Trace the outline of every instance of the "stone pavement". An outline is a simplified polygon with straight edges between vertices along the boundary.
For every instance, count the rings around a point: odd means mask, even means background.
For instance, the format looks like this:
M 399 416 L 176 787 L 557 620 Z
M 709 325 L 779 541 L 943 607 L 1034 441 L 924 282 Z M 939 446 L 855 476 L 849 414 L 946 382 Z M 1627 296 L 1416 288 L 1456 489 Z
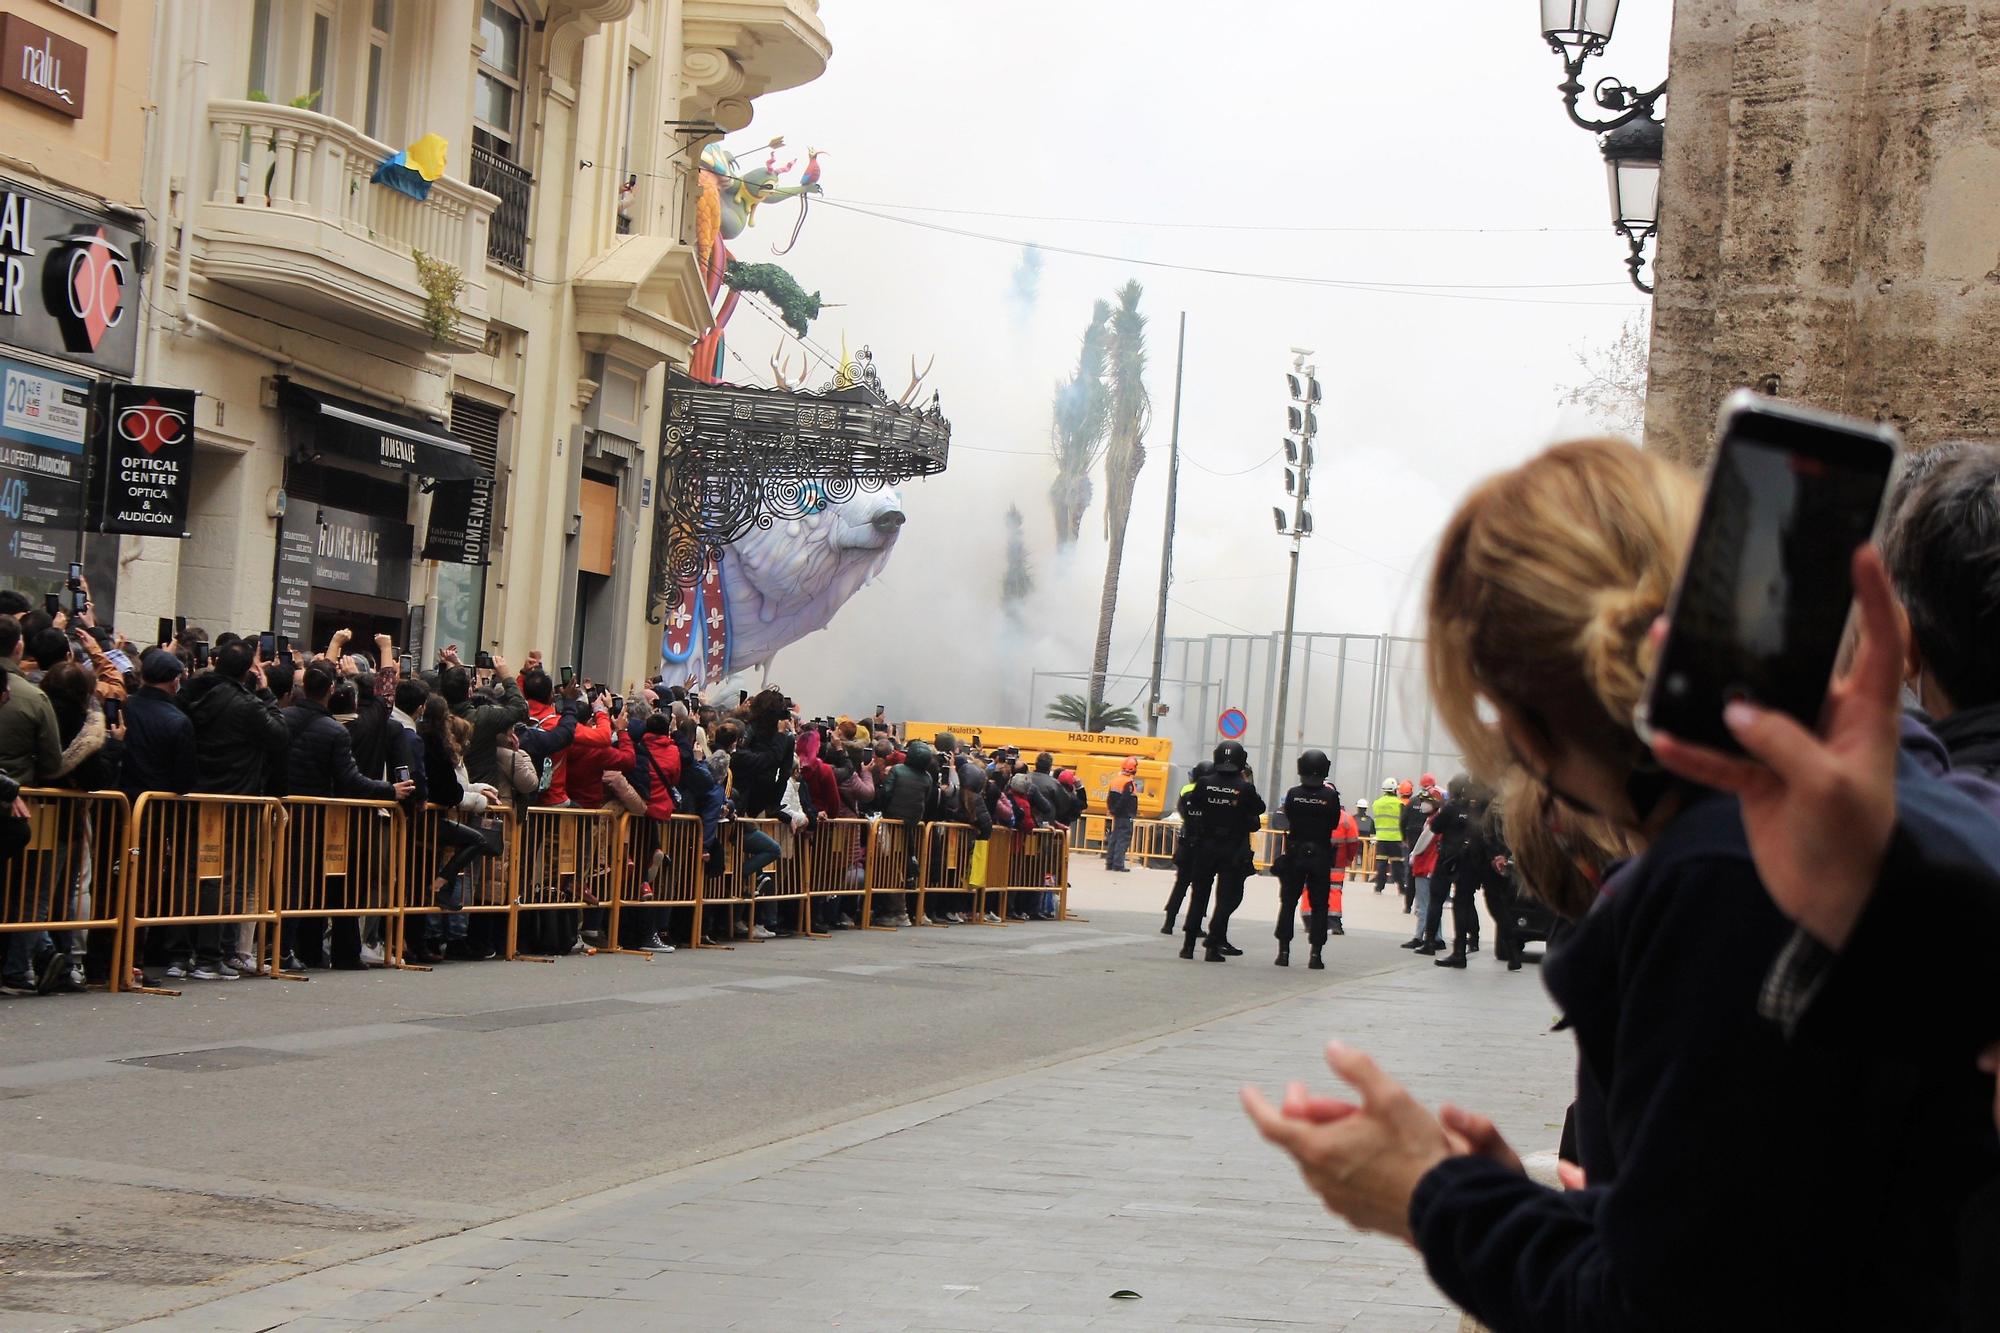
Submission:
M 1283 1158 L 1257 1139 L 1235 1102 L 1238 1083 L 1252 1079 L 1273 1090 L 1288 1076 L 1328 1082 L 1318 1051 L 1335 1034 L 1368 1049 L 1428 1102 L 1451 1099 L 1490 1112 L 1523 1153 L 1554 1146 L 1572 1072 L 1570 1041 L 1547 1031 L 1551 1014 L 1535 968 L 1511 975 L 1482 953 L 1466 973 L 1435 969 L 1368 934 L 1346 941 L 1380 960 L 1372 972 L 1181 1032 L 944 1094 L 776 1144 L 234 1296 L 138 1327 L 216 1330 L 393 1328 L 767 1330 L 986 1330 L 1315 1328 L 1381 1331 L 1456 1330 L 1459 1316 L 1428 1282 L 1415 1255 L 1399 1243 L 1355 1233 L 1324 1213 Z M 1250 953 L 1229 968 L 1270 968 L 1261 930 L 1237 934 Z

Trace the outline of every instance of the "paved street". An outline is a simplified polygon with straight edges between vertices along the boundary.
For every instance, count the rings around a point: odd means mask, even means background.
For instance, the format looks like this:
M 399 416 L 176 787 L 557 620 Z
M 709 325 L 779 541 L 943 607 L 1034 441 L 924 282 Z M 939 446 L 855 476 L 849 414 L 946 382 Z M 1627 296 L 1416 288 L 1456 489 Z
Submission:
M 1402 1246 L 1353 1235 L 1309 1202 L 1288 1166 L 1253 1137 L 1234 1103 L 1237 1083 L 1311 1072 L 1328 1034 L 1366 1044 L 1431 1100 L 1450 1097 L 1493 1111 L 1523 1149 L 1552 1145 L 1567 1083 L 1568 1042 L 1545 1033 L 1549 1009 L 1533 970 L 1510 976 L 1483 955 L 1466 974 L 1434 970 L 1393 947 L 1405 924 L 1384 896 L 1350 894 L 1350 927 L 1323 974 L 1268 965 L 1273 880 L 1253 880 L 1244 959 L 1223 967 L 1181 963 L 1147 905 L 1164 896 L 1163 871 L 1111 878 L 1078 859 L 1080 924 L 844 936 L 642 961 L 608 958 L 446 968 L 429 976 L 324 976 L 304 985 L 238 983 L 173 1000 L 118 998 L 0 1005 L 4 1288 L 0 1328 L 98 1328 L 177 1310 L 146 1328 L 463 1327 L 999 1329 L 1309 1326 L 1366 1329 L 1454 1328 L 1456 1320 Z

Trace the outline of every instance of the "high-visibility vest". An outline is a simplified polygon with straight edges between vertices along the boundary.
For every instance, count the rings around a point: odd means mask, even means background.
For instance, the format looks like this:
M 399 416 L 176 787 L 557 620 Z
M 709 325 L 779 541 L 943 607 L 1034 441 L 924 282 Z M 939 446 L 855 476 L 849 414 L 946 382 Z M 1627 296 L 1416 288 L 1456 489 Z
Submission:
M 1401 823 L 1403 804 L 1399 796 L 1392 793 L 1383 793 L 1373 803 L 1372 811 L 1376 824 L 1375 842 L 1401 842 Z

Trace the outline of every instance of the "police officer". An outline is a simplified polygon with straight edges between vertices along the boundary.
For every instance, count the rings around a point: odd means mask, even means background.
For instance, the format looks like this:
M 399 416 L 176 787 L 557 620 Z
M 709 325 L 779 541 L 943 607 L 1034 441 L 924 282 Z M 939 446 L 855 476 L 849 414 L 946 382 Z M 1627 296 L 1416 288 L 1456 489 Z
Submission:
M 1199 784 L 1212 772 L 1212 766 L 1205 761 L 1196 765 L 1190 774 L 1190 781 L 1183 786 L 1176 800 L 1176 809 L 1182 821 L 1181 830 L 1172 859 L 1175 867 L 1175 877 L 1166 906 L 1166 918 L 1161 934 L 1174 935 L 1181 909 L 1192 881 L 1190 850 L 1192 845 L 1188 834 L 1189 800 Z M 1202 934 L 1200 913 L 1198 909 L 1188 918 L 1188 927 L 1198 937 Z
M 1231 741 L 1216 746 L 1211 774 L 1197 782 L 1183 800 L 1192 894 L 1189 923 L 1180 957 L 1193 959 L 1197 926 L 1213 889 L 1217 901 L 1206 932 L 1206 961 L 1225 962 L 1229 949 L 1227 931 L 1229 918 L 1242 899 L 1245 879 L 1250 871 L 1249 838 L 1259 827 L 1266 804 L 1246 777 L 1247 755 L 1241 744 Z
M 1278 943 L 1276 966 L 1289 966 L 1289 948 L 1294 932 L 1294 919 L 1303 892 L 1310 907 L 1309 939 L 1312 947 L 1308 968 L 1323 969 L 1322 951 L 1327 935 L 1334 832 L 1343 817 L 1340 793 L 1326 782 L 1332 765 L 1326 753 L 1311 749 L 1300 756 L 1296 764 L 1301 783 L 1288 791 L 1279 807 L 1289 827 L 1281 875 L 1281 906 L 1276 931 Z

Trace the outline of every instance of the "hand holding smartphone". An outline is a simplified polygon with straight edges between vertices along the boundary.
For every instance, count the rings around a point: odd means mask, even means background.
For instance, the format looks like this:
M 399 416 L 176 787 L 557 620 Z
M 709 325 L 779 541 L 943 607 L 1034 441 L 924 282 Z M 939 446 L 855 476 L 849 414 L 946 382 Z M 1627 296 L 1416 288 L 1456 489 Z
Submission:
M 1722 716 L 1725 705 L 1740 699 L 1786 713 L 1811 729 L 1819 719 L 1854 600 L 1851 569 L 1855 551 L 1875 534 L 1901 442 L 1893 428 L 1783 403 L 1744 390 L 1726 400 L 1698 527 L 1669 609 L 1669 627 L 1636 719 L 1642 738 L 1660 731 L 1690 743 L 1741 753 Z

